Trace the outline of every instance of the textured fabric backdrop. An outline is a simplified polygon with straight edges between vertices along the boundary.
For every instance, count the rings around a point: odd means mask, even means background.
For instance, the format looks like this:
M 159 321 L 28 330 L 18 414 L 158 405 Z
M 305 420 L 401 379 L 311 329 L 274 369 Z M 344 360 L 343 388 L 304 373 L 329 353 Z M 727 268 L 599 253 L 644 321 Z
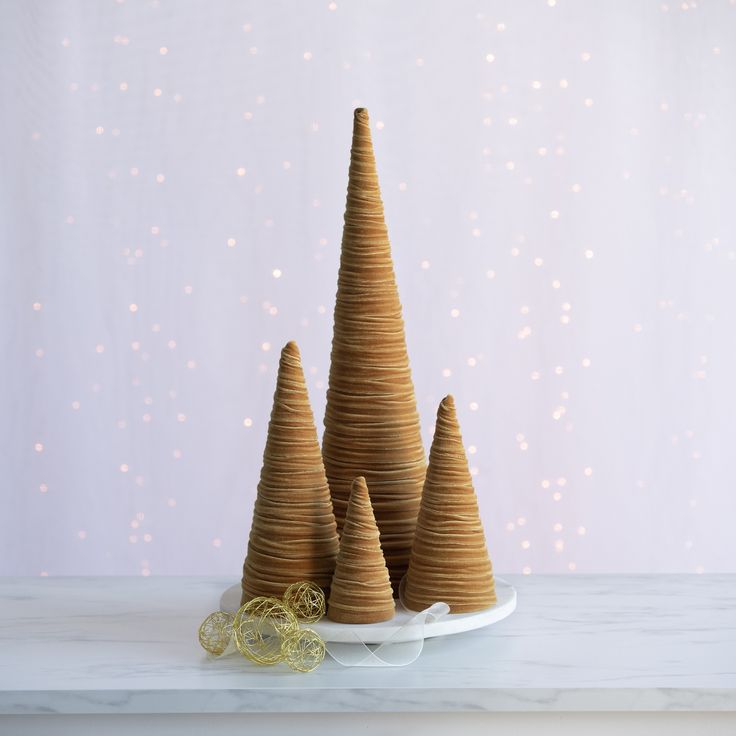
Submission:
M 736 168 L 736 3 L 726 1 L 363 2 L 6 1 L 0 5 L 2 205 L 2 499 L 0 573 L 240 574 L 281 345 L 293 337 L 300 346 L 321 433 L 353 109 L 368 106 L 427 448 L 437 403 L 449 391 L 455 395 L 495 568 L 515 572 L 619 571 L 660 572 L 736 571 L 736 467 L 733 450 L 736 405 L 734 175 Z

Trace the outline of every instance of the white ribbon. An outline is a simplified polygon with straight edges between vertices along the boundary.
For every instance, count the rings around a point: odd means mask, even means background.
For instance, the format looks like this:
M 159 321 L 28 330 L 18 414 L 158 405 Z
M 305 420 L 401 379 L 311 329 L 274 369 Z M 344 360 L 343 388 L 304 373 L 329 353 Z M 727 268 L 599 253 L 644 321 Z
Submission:
M 387 640 L 377 645 L 369 645 L 362 641 L 356 631 L 351 633 L 356 642 L 351 643 L 325 642 L 326 652 L 340 664 L 347 667 L 390 667 L 405 666 L 415 661 L 421 654 L 424 644 L 424 623 L 438 620 L 450 612 L 449 606 L 442 602 L 438 602 L 418 613 L 406 623 L 396 629 Z

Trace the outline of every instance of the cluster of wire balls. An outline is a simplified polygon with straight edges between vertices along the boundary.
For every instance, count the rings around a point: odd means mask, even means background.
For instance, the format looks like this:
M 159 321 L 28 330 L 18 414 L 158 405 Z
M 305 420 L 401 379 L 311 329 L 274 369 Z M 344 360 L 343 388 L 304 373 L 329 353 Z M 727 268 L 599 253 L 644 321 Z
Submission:
M 300 623 L 315 623 L 321 619 L 326 609 L 325 595 L 321 588 L 311 581 L 296 582 L 289 586 L 281 599 L 273 597 L 256 597 L 242 605 L 236 614 L 220 611 L 210 614 L 200 625 L 198 635 L 201 646 L 210 654 L 220 656 L 227 650 L 232 641 L 239 652 L 250 661 L 262 665 L 274 665 L 284 661 L 293 671 L 309 672 L 317 668 L 325 657 L 325 643 L 317 633 L 310 629 L 300 627 Z

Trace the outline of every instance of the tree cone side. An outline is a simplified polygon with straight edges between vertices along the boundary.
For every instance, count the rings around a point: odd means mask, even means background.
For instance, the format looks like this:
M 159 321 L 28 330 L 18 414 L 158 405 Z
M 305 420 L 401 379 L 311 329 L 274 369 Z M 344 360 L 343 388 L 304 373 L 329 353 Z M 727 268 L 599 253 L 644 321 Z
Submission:
M 394 616 L 395 606 L 389 575 L 380 545 L 379 534 L 374 515 L 365 478 L 359 477 L 354 480 L 330 591 L 327 613 L 328 618 L 339 623 L 359 624 L 374 623 L 390 619 Z
M 263 460 L 242 579 L 242 603 L 260 595 L 281 597 L 289 584 L 304 580 L 313 581 L 328 593 L 339 545 L 331 499 L 297 345 L 290 341 L 282 350 Z
M 440 403 L 410 561 L 402 593 L 402 601 L 409 609 L 420 611 L 438 601 L 448 603 L 452 613 L 474 612 L 489 607 L 496 602 L 492 565 L 488 553 L 478 507 L 452 397 L 448 396 Z
M 348 186 L 337 293 L 323 444 L 323 456 L 339 533 L 342 532 L 354 478 L 362 474 L 367 480 L 389 572 L 395 589 L 407 569 L 426 466 L 426 461 L 406 345 L 401 305 L 397 288 L 372 145 L 367 111 L 359 108 L 355 112 Z

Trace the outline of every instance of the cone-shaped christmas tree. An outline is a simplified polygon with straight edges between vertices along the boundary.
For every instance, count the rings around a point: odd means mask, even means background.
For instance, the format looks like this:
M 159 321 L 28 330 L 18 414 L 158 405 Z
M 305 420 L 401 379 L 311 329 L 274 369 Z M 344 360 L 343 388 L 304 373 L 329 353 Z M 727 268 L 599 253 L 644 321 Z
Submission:
M 407 568 L 426 466 L 406 345 L 404 327 L 371 141 L 368 112 L 358 108 L 355 112 L 347 197 L 334 321 L 334 328 L 323 442 L 323 455 L 339 532 L 343 527 L 353 478 L 364 475 L 371 490 L 371 498 L 392 583 L 396 589 Z
M 332 505 L 297 345 L 290 341 L 282 350 L 274 398 L 247 552 L 243 569 L 242 602 L 259 595 L 280 597 L 292 582 L 310 580 L 328 591 L 339 545 Z
M 327 613 L 328 618 L 341 623 L 357 624 L 374 623 L 390 619 L 394 616 L 395 606 L 388 572 L 381 549 L 378 531 L 365 478 L 359 477 L 354 480 L 342 533 L 335 571 L 332 581 Z
M 496 602 L 495 590 L 491 562 L 488 554 L 476 497 L 468 467 L 452 396 L 447 396 L 439 405 L 436 425 L 409 567 L 402 592 L 402 601 L 410 609 L 420 611 L 438 601 L 448 603 L 452 613 L 471 612 L 487 608 Z

